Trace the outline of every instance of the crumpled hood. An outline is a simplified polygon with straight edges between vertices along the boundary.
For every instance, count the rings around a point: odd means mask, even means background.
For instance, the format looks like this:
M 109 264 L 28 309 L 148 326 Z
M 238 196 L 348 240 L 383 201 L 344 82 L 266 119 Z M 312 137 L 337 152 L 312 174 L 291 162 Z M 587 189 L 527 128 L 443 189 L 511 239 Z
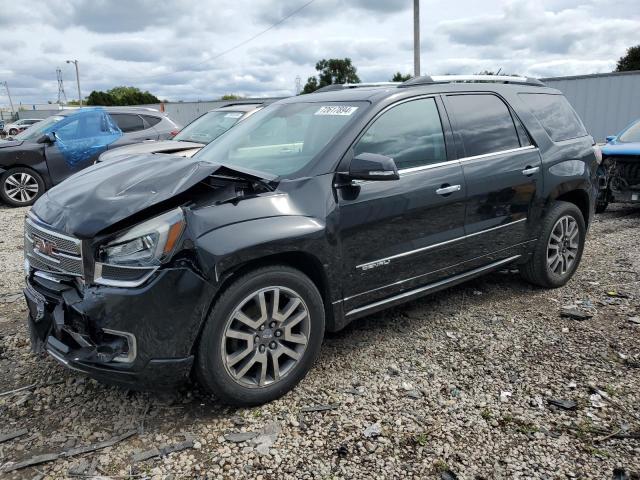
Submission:
M 23 141 L 13 140 L 0 140 L 0 148 L 15 147 L 23 145 Z
M 618 143 L 614 141 L 614 142 L 606 144 L 602 148 L 602 153 L 609 156 L 622 155 L 640 155 L 640 142 Z
M 171 140 L 153 141 L 139 143 L 121 147 L 106 151 L 99 158 L 100 162 L 120 159 L 124 156 L 136 155 L 146 153 L 172 153 L 184 150 L 188 150 L 196 148 L 202 148 L 204 144 L 192 142 L 186 142 Z
M 91 239 L 99 232 L 119 221 L 187 190 L 220 168 L 221 165 L 196 159 L 164 155 L 147 154 L 127 157 L 117 162 L 100 163 L 79 172 L 48 191 L 33 204 L 32 211 L 37 217 L 55 229 L 82 239 Z

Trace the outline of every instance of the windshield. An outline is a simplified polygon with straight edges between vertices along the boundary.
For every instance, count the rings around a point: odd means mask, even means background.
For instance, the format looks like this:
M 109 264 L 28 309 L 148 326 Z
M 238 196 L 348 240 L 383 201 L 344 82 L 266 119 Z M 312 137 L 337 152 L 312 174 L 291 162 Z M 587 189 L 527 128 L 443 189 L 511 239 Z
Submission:
M 621 134 L 617 141 L 628 143 L 633 142 L 640 142 L 640 121 L 638 121 Z
M 19 134 L 14 137 L 17 140 L 27 141 L 30 140 L 36 140 L 41 137 L 44 133 L 48 131 L 50 127 L 61 120 L 65 118 L 64 116 L 55 115 L 48 118 L 34 125 L 28 129 Z
M 222 164 L 231 168 L 235 167 L 253 170 L 279 176 L 287 176 L 300 170 L 311 162 L 349 122 L 362 113 L 367 104 L 363 102 L 329 103 L 305 103 L 275 104 L 260 111 L 245 120 L 195 155 L 200 159 Z
M 173 140 L 184 141 L 208 144 L 230 128 L 242 118 L 244 112 L 234 111 L 212 111 L 198 118 L 187 126 L 173 138 Z

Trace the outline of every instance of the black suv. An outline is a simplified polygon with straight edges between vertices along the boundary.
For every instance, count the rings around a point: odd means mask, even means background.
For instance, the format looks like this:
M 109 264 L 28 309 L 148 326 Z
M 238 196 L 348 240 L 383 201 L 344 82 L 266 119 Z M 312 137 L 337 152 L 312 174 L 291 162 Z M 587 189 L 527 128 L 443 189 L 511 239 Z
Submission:
M 305 376 L 318 354 L 325 330 L 336 331 L 352 320 L 510 265 L 517 265 L 527 281 L 548 288 L 563 286 L 579 265 L 597 190 L 595 144 L 564 97 L 536 80 L 514 77 L 421 77 L 399 85 L 360 88 L 340 87 L 334 90 L 286 99 L 268 106 L 219 137 L 192 158 L 140 155 L 91 166 L 43 195 L 28 214 L 25 227 L 26 294 L 34 349 L 44 349 L 60 363 L 103 380 L 137 388 L 171 387 L 192 375 L 224 402 L 240 405 L 260 404 L 283 395 Z

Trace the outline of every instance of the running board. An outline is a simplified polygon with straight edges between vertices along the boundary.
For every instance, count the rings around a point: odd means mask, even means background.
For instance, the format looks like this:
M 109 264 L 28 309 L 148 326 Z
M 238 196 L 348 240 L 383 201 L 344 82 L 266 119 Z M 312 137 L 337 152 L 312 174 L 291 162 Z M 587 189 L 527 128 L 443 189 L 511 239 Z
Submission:
M 359 316 L 373 310 L 379 310 L 428 294 L 462 282 L 471 278 L 478 276 L 505 265 L 511 263 L 521 257 L 521 255 L 516 255 L 511 257 L 480 267 L 458 275 L 399 294 L 393 296 L 349 311 L 345 316 L 348 317 Z

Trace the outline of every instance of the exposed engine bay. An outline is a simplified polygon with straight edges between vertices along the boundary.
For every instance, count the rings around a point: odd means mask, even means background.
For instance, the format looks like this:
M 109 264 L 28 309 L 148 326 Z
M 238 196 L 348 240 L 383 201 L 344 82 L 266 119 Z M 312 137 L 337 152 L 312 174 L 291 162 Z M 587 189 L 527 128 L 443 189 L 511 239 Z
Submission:
M 640 156 L 627 156 L 614 156 L 606 157 L 601 166 L 604 170 L 604 176 L 601 177 L 601 183 L 600 188 L 606 191 L 607 202 L 629 202 L 640 201 Z

